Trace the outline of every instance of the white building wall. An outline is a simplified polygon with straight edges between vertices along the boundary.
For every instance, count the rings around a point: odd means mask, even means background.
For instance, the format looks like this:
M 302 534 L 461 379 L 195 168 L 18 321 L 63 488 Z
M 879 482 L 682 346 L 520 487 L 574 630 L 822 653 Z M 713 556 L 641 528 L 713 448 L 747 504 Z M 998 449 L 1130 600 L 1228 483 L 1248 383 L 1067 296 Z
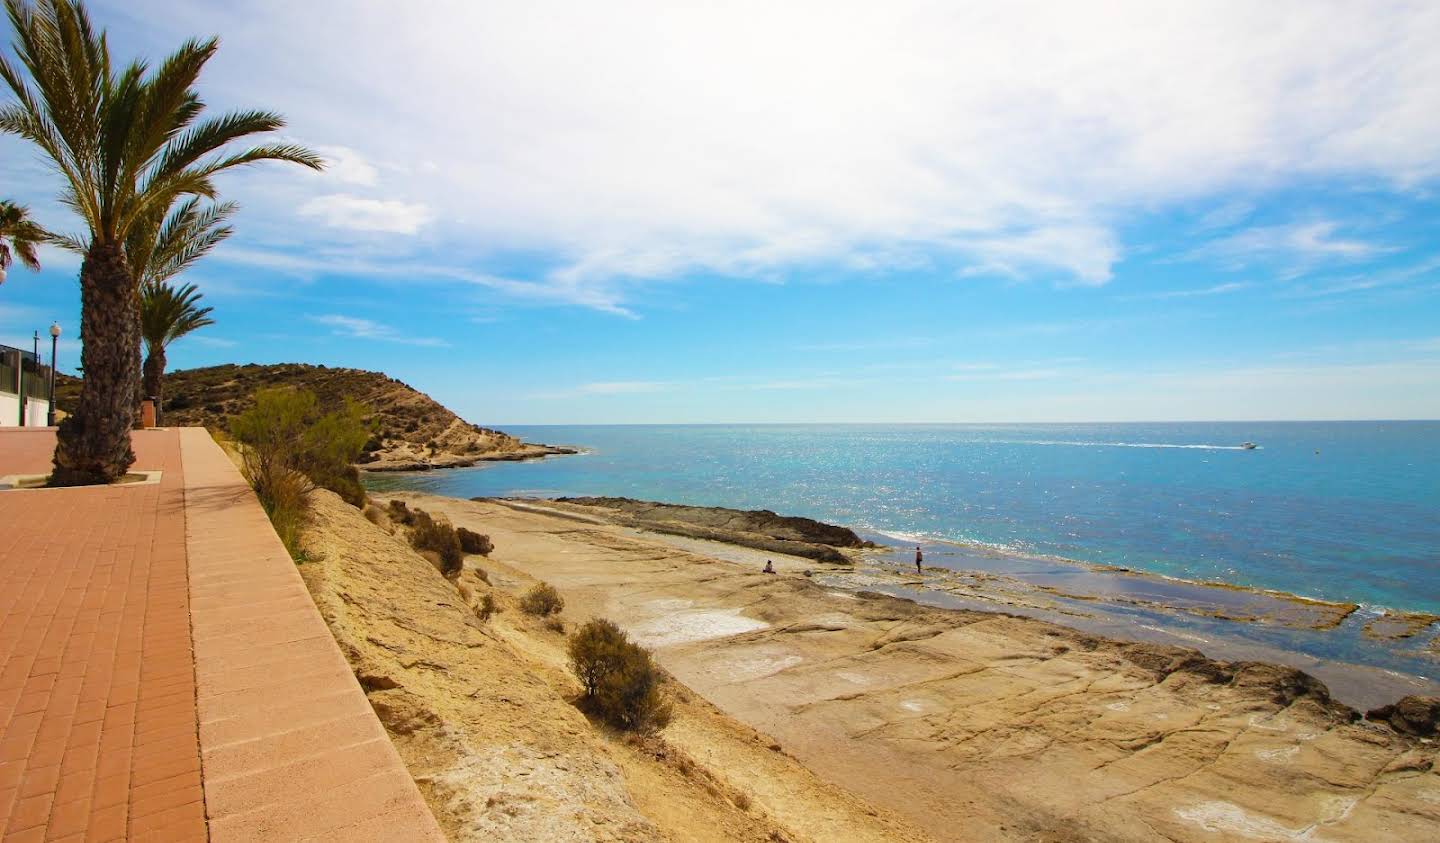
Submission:
M 46 425 L 49 405 L 45 400 L 31 398 L 26 405 L 26 426 L 35 427 L 42 427 Z
M 0 392 L 0 427 L 14 427 L 19 426 L 20 418 L 20 407 L 19 396 L 11 393 Z M 48 401 L 32 398 L 27 401 L 26 408 L 26 426 L 44 426 L 47 420 L 48 412 Z

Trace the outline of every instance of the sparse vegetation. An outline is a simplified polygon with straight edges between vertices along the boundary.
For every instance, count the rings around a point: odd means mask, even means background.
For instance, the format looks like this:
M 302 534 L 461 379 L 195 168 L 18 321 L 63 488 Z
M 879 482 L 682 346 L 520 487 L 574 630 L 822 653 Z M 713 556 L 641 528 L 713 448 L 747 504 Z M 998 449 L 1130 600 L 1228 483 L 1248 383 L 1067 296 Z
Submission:
M 482 623 L 487 622 L 491 616 L 498 612 L 499 608 L 492 593 L 487 592 L 482 597 L 479 603 L 475 609 L 476 616 Z
M 367 437 L 355 406 L 347 403 L 342 409 L 321 416 L 314 394 L 290 389 L 259 390 L 254 408 L 232 420 L 231 436 L 242 445 L 242 470 L 293 558 L 298 558 L 298 536 L 304 523 L 308 496 L 317 486 L 331 488 L 354 505 L 364 504 L 364 495 L 350 462 Z
M 493 544 L 487 535 L 479 534 L 461 526 L 455 530 L 463 551 L 468 554 L 488 555 L 493 549 Z
M 559 613 L 564 609 L 564 600 L 556 589 L 547 583 L 541 582 L 531 588 L 522 598 L 520 602 L 521 609 L 529 614 L 543 616 Z
M 441 573 L 448 577 L 453 577 L 459 574 L 463 567 L 464 556 L 459 538 L 453 526 L 444 519 L 436 519 L 427 512 L 418 509 L 413 511 L 413 525 L 410 532 L 409 539 L 412 546 L 423 553 L 433 554 Z
M 547 629 L 558 634 L 564 634 L 565 630 L 565 625 L 562 619 L 558 616 L 553 615 L 546 618 L 544 624 Z
M 618 729 L 642 733 L 651 733 L 667 725 L 673 711 L 661 688 L 663 678 L 649 651 L 634 642 L 613 622 L 603 619 L 594 619 L 578 629 L 570 638 L 568 649 L 571 666 L 585 689 L 585 704 L 601 719 Z

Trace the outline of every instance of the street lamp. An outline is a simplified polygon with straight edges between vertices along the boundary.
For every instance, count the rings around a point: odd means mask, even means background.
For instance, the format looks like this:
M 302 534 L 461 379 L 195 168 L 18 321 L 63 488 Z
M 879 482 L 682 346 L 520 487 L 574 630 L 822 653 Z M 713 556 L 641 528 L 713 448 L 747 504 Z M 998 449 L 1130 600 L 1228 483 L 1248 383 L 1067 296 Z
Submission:
M 61 334 L 61 328 L 57 323 L 53 323 L 49 330 L 52 341 L 52 350 L 49 392 L 49 400 L 47 426 L 54 427 L 56 414 L 55 400 L 56 356 L 58 340 Z

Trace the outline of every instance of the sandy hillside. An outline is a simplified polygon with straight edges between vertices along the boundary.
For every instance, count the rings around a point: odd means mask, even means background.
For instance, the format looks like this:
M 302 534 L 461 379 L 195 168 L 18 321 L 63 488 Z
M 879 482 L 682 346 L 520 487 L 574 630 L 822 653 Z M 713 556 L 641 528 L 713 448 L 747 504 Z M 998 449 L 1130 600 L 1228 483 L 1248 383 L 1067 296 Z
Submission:
M 457 584 L 449 582 L 399 538 L 372 524 L 331 492 L 315 494 L 314 524 L 306 537 L 306 549 L 318 559 L 299 568 L 323 614 L 437 817 L 454 840 L 639 841 L 896 841 L 929 839 L 905 822 L 814 776 L 772 739 L 731 719 L 677 683 L 670 687 L 676 710 L 673 722 L 656 738 L 630 741 L 590 723 L 571 703 L 580 690 L 565 666 L 564 637 L 516 609 L 513 595 L 532 584 L 524 573 L 499 563 L 491 576 L 502 611 L 483 624 L 471 608 L 491 587 L 475 574 L 474 564 L 492 565 L 476 556 Z M 577 615 L 568 612 L 561 617 L 571 627 Z
M 759 574 L 763 553 L 687 540 L 686 547 L 633 528 L 581 522 L 493 503 L 402 496 L 493 537 L 492 579 L 518 585 L 523 577 L 542 577 L 562 589 L 574 619 L 590 613 L 607 615 L 656 649 L 662 665 L 725 712 L 774 737 L 818 775 L 905 816 L 941 840 L 1317 840 L 1388 841 L 1440 839 L 1440 784 L 1434 744 L 1363 720 L 1330 698 L 1323 685 L 1296 670 L 1257 663 L 1219 663 L 1186 649 L 1112 641 L 1041 621 L 989 613 L 930 609 L 892 598 L 825 590 L 798 573 L 812 561 L 776 557 L 779 576 Z

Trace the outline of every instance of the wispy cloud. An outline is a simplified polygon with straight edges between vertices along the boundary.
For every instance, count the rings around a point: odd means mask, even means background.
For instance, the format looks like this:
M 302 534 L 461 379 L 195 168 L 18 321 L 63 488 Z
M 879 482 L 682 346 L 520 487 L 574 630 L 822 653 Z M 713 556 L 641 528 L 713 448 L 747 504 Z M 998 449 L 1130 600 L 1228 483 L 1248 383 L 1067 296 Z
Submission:
M 1207 287 L 1161 291 L 1123 296 L 1118 298 L 1125 301 L 1160 300 L 1180 299 L 1213 296 L 1236 292 L 1250 288 L 1252 284 L 1248 282 L 1228 282 Z
M 215 348 L 231 348 L 239 345 L 236 341 L 228 339 L 197 334 L 193 334 L 187 337 L 187 339 L 197 344 Z
M 659 392 L 666 388 L 667 384 L 656 381 L 611 381 L 607 382 L 592 382 L 581 385 L 576 391 L 583 394 L 596 395 L 609 395 L 647 393 Z
M 1297 274 L 1317 265 L 1335 262 L 1352 262 L 1374 257 L 1394 250 L 1388 245 L 1341 234 L 1341 224 L 1332 220 L 1317 220 L 1280 225 L 1252 227 L 1222 238 L 1215 239 L 1191 252 L 1190 258 L 1212 260 L 1229 269 L 1242 269 L 1262 263 L 1279 264 L 1287 274 Z
M 335 335 L 354 338 L 422 346 L 445 346 L 449 344 L 443 340 L 435 337 L 415 336 L 408 335 L 390 326 L 367 319 L 335 314 L 309 316 L 311 321 L 330 327 Z

